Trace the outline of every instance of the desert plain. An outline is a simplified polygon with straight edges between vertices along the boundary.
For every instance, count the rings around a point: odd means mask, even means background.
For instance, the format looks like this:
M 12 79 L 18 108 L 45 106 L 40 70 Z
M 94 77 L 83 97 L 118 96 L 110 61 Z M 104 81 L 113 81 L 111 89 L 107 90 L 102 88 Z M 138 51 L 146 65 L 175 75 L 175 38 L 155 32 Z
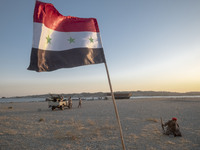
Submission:
M 78 105 L 78 101 L 73 101 L 73 109 L 58 110 L 52 111 L 48 106 L 48 102 L 24 102 L 0 103 L 0 150 L 84 150 L 121 150 L 122 148 L 119 129 L 116 119 L 114 108 L 112 100 L 105 100 L 85 101 L 83 100 L 81 108 L 77 108 Z M 194 98 L 140 98 L 121 100 L 116 100 L 118 110 L 125 144 L 127 150 L 200 150 L 200 98 Z M 176 137 L 163 135 L 160 120 L 161 116 L 164 123 L 173 117 L 177 117 L 183 137 Z

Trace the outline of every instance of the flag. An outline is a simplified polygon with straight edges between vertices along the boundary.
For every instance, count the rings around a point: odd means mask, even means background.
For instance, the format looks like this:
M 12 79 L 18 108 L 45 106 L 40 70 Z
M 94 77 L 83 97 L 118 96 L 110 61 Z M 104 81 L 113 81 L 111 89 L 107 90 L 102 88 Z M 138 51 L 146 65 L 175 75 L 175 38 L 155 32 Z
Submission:
M 29 68 L 28 66 L 28 70 L 33 70 L 38 72 L 47 71 L 53 71 L 62 68 L 68 68 L 85 65 L 103 63 L 105 62 L 105 60 L 99 29 L 97 21 L 95 18 L 81 18 L 69 16 L 64 16 L 60 14 L 57 10 L 52 4 L 36 1 L 33 18 L 33 41 Z

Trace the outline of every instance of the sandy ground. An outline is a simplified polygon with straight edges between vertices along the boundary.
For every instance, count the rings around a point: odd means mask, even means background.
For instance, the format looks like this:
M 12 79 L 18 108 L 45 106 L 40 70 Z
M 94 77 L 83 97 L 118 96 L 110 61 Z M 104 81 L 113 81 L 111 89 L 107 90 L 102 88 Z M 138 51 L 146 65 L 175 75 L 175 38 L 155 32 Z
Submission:
M 53 149 L 64 150 L 68 149 L 73 150 L 118 150 L 122 149 L 119 130 L 115 115 L 112 101 L 100 101 L 83 101 L 82 108 L 77 108 L 78 104 L 78 101 L 73 101 L 73 109 L 58 110 L 52 111 L 48 106 L 47 102 L 32 102 L 10 103 L 0 103 L 0 150 L 55 150 Z M 131 150 L 200 150 L 200 98 L 174 98 L 166 99 L 146 99 L 124 100 L 116 100 L 121 121 L 126 149 Z M 162 134 L 160 123 L 160 117 L 162 117 L 164 122 L 174 117 L 178 117 L 178 122 L 180 126 L 183 137 L 166 136 Z

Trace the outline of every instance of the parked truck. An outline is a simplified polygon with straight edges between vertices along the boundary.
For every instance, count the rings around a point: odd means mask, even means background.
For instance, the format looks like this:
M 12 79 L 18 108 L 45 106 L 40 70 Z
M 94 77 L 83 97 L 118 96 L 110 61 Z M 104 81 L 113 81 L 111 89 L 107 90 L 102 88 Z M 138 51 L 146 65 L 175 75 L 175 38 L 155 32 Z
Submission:
M 63 96 L 57 95 L 59 96 L 55 96 L 51 95 L 51 97 L 46 98 L 46 101 L 48 101 L 48 107 L 52 109 L 52 111 L 56 109 L 57 108 L 62 109 L 60 110 L 64 110 L 66 108 L 70 108 L 68 109 L 72 108 L 72 104 L 70 104 L 68 100 L 64 99 Z

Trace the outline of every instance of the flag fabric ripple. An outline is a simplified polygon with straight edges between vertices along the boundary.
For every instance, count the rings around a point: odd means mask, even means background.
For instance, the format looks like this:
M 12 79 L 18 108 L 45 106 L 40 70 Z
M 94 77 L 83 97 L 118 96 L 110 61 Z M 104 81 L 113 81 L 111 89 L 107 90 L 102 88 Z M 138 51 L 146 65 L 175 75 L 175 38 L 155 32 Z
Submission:
M 28 70 L 33 70 L 38 72 L 47 71 L 51 71 L 56 70 L 62 68 L 68 68 L 85 65 L 103 63 L 105 62 L 105 58 L 102 45 L 101 40 L 98 24 L 96 18 L 81 18 L 69 16 L 64 16 L 60 14 L 52 4 L 36 1 L 34 12 L 33 21 L 33 41 L 31 54 L 30 63 Z

